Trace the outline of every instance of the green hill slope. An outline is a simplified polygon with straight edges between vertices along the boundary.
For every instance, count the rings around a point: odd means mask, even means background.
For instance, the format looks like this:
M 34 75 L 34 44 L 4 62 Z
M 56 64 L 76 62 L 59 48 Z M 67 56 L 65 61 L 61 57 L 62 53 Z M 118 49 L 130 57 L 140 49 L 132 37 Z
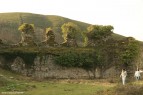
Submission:
M 63 41 L 61 34 L 61 27 L 64 23 L 68 22 L 72 22 L 78 25 L 81 29 L 83 32 L 89 25 L 89 24 L 77 21 L 76 21 L 66 18 L 58 16 L 50 15 L 44 15 L 28 13 L 0 13 L 0 38 L 4 40 L 6 42 L 11 43 L 15 43 L 20 41 L 20 32 L 18 30 L 19 25 L 22 23 L 29 23 L 34 24 L 36 28 L 40 29 L 44 29 L 48 27 L 52 27 L 56 36 L 56 41 L 61 42 Z
M 6 43 L 16 43 L 20 41 L 21 40 L 20 33 L 18 30 L 18 28 L 21 23 L 25 23 L 34 24 L 36 29 L 37 29 L 38 32 L 37 35 L 42 35 L 42 32 L 43 34 L 45 28 L 50 27 L 52 28 L 54 32 L 56 37 L 56 41 L 59 43 L 62 43 L 63 41 L 61 30 L 61 26 L 65 23 L 68 22 L 72 22 L 76 24 L 80 27 L 82 31 L 86 31 L 86 29 L 90 24 L 85 23 L 77 21 L 62 17 L 53 15 L 44 15 L 28 13 L 0 13 L 0 39 L 1 39 Z M 118 39 L 119 38 L 123 38 L 120 35 L 114 34 L 113 37 Z M 78 37 L 78 40 L 82 39 L 80 38 L 82 37 Z M 45 38 L 39 38 L 42 40 Z

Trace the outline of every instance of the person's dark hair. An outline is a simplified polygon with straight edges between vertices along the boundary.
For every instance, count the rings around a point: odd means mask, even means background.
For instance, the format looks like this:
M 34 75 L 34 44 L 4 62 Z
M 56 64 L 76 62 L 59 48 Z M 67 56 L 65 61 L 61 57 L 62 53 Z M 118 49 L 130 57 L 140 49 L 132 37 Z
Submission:
M 125 71 L 127 69 L 122 69 Z

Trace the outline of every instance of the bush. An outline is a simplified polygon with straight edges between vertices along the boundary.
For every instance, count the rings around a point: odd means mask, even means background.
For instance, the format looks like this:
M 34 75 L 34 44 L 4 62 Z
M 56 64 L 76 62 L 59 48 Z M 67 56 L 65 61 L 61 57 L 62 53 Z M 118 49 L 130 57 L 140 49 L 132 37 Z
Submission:
M 78 54 L 76 53 L 68 52 L 70 53 L 66 53 L 62 54 L 59 56 L 55 58 L 55 63 L 61 65 L 61 66 L 70 67 L 77 67 L 78 65 Z
M 70 67 L 80 67 L 85 69 L 89 69 L 93 68 L 94 64 L 95 66 L 96 60 L 95 61 L 96 58 L 93 53 L 87 53 L 89 52 L 85 53 L 81 53 L 77 52 L 79 53 L 75 52 L 69 52 L 61 54 L 59 56 L 55 57 L 55 63 L 61 65 L 61 66 Z

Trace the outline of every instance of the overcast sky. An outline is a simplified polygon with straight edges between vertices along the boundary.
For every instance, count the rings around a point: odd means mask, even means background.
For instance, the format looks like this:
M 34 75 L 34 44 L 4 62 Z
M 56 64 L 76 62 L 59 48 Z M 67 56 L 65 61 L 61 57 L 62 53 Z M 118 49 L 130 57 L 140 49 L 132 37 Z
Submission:
M 28 12 L 41 14 L 50 15 L 57 15 L 84 22 L 92 24 L 109 25 L 115 26 L 114 27 L 114 33 L 115 33 L 126 36 L 131 36 L 138 40 L 139 40 L 143 41 L 143 0 L 0 0 L 0 13 L 7 12 Z

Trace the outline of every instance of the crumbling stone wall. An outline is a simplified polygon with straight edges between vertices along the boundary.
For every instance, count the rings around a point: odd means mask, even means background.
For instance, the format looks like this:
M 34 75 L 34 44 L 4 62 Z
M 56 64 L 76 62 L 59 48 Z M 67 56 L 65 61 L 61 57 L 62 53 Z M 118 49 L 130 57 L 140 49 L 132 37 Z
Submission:
M 24 63 L 22 59 L 19 57 L 17 57 L 13 63 L 11 65 L 11 70 L 19 73 L 25 74 L 25 72 L 26 68 Z
M 71 78 L 75 79 L 82 78 L 92 78 L 93 76 L 93 72 L 89 71 L 84 70 L 86 69 L 71 67 L 69 68 L 60 66 L 54 63 L 54 55 L 46 54 L 48 55 L 37 56 L 34 61 L 34 65 L 33 65 L 29 68 L 26 67 L 23 60 L 19 57 L 17 57 L 13 63 L 11 65 L 11 70 L 22 74 L 28 76 L 26 75 L 33 77 L 35 79 L 53 78 Z M 108 78 L 119 77 L 120 74 L 120 70 L 115 67 L 112 67 L 108 69 L 102 74 L 104 75 L 103 78 Z M 98 69 L 95 71 L 97 79 L 99 76 L 100 78 L 100 70 Z M 0 64 L 2 64 L 2 60 L 0 58 Z M 132 70 L 133 72 L 135 71 L 133 70 Z
M 44 59 L 40 61 L 40 59 L 38 56 L 37 59 L 35 61 L 35 65 L 34 69 L 35 67 L 35 73 L 34 71 L 33 77 L 40 78 L 40 79 L 43 78 L 87 78 L 89 77 L 87 71 L 83 70 L 85 69 L 77 68 L 69 68 L 60 66 L 56 64 L 54 64 L 53 56 L 49 55 L 45 56 L 43 56 L 42 59 Z
M 34 65 L 34 66 L 30 68 L 32 69 L 26 69 L 25 65 L 24 65 L 22 60 L 20 58 L 16 58 L 13 64 L 11 64 L 11 69 L 16 72 L 22 73 L 24 75 L 30 75 L 34 78 L 38 79 L 49 78 L 71 78 L 75 79 L 82 78 L 89 78 L 93 77 L 93 72 L 89 71 L 84 70 L 86 69 L 72 67 L 68 68 L 70 67 L 63 67 L 58 65 L 54 63 L 54 58 L 53 60 L 54 56 L 52 55 L 45 55 L 43 56 L 38 56 L 35 58 Z M 116 74 L 115 69 L 116 68 L 112 67 L 110 68 L 104 73 L 104 77 L 106 77 L 106 78 L 111 76 L 115 76 Z M 97 78 L 100 77 L 100 72 L 97 68 L 96 72 L 96 76 Z

